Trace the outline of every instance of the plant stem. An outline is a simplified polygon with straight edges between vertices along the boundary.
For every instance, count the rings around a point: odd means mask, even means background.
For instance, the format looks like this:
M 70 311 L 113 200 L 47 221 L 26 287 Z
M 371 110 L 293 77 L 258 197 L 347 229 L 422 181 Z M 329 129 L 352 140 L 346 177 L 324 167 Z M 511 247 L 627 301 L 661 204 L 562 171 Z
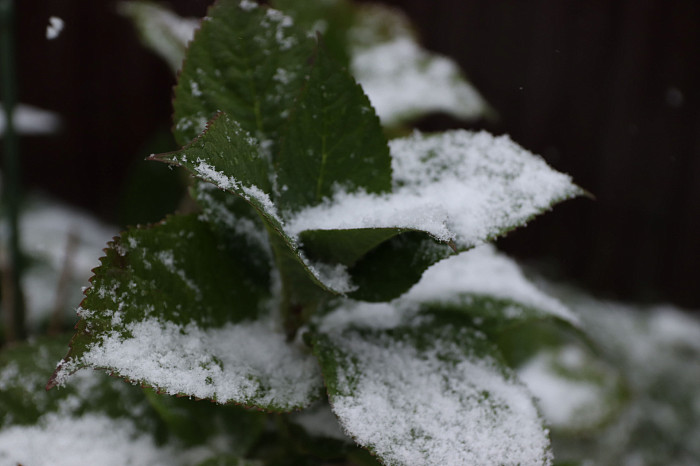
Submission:
M 9 275 L 8 280 L 2 280 L 9 285 L 3 291 L 3 299 L 8 320 L 7 337 L 8 341 L 26 339 L 26 334 L 24 312 L 24 302 L 21 286 L 22 258 L 19 240 L 20 167 L 18 137 L 14 127 L 13 116 L 16 104 L 17 96 L 15 73 L 14 9 L 13 0 L 0 0 L 0 75 L 2 98 L 6 124 L 3 137 L 5 157 L 4 194 L 9 226 L 9 236 L 8 241 L 9 259 L 7 269 L 3 272 Z

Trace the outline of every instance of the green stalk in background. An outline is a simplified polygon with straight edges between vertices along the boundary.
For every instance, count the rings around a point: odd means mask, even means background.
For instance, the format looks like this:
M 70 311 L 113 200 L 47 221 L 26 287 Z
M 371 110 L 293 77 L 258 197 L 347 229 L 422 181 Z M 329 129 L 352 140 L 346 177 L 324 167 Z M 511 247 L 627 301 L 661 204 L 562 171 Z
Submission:
M 6 311 L 7 333 L 7 341 L 26 339 L 24 312 L 24 303 L 20 280 L 22 268 L 22 263 L 19 240 L 18 214 L 20 199 L 20 167 L 18 137 L 14 129 L 13 114 L 17 98 L 15 72 L 14 9 L 13 0 L 0 0 L 0 82 L 6 122 L 4 138 L 4 201 L 7 211 L 9 230 L 7 245 L 9 255 L 6 269 L 3 272 L 2 291 L 3 307 Z

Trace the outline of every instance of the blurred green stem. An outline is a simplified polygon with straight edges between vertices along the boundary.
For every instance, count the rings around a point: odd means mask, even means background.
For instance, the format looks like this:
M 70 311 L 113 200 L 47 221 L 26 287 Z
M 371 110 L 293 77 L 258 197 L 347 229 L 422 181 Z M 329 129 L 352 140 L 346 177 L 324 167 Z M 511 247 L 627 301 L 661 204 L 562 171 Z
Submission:
M 7 314 L 7 341 L 26 339 L 24 312 L 24 303 L 21 287 L 22 256 L 20 251 L 18 218 L 20 198 L 20 167 L 18 137 L 14 127 L 13 116 L 16 104 L 17 96 L 15 73 L 14 7 L 13 0 L 0 0 L 0 81 L 5 119 L 5 131 L 3 136 L 4 152 L 4 195 L 9 227 L 9 237 L 7 243 L 9 256 L 5 273 L 7 277 L 2 281 L 8 285 L 3 288 L 3 308 Z

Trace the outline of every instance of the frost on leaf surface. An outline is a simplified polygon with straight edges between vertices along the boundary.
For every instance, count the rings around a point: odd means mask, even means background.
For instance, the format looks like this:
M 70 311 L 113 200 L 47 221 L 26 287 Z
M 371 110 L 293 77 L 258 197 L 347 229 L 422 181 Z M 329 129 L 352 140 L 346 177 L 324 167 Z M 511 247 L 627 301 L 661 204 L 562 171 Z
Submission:
M 245 0 L 241 2 L 233 1 L 221 1 L 212 6 L 189 47 L 175 91 L 173 120 L 175 125 L 174 132 L 177 142 L 183 144 L 189 142 L 204 129 L 204 125 L 218 112 L 228 113 L 247 131 L 260 140 L 272 141 L 272 146 L 276 145 L 289 108 L 299 92 L 307 67 L 307 60 L 313 53 L 314 41 L 295 29 L 292 19 L 278 11 Z
M 62 384 L 72 371 L 85 367 L 104 368 L 130 380 L 154 387 L 164 392 L 211 399 L 221 403 L 232 402 L 274 411 L 284 411 L 305 406 L 317 397 L 321 382 L 313 358 L 300 347 L 287 342 L 276 321 L 269 316 L 272 297 L 269 263 L 260 261 L 259 256 L 266 257 L 256 238 L 246 235 L 239 236 L 235 241 L 223 241 L 218 232 L 194 216 L 175 216 L 152 228 L 131 230 L 125 233 L 112 244 L 98 269 L 79 311 L 82 318 L 69 355 L 56 371 L 52 384 Z
M 387 192 L 391 190 L 391 161 L 387 142 L 382 132 L 379 121 L 362 89 L 347 72 L 334 63 L 323 47 L 319 46 L 313 60 L 313 65 L 303 91 L 292 114 L 284 135 L 278 171 L 279 185 L 287 187 L 280 192 L 279 200 L 285 210 L 295 211 L 310 205 L 314 205 L 331 196 L 338 186 L 351 193 L 360 190 L 373 193 Z
M 316 339 L 316 351 L 320 360 L 332 407 L 345 431 L 359 443 L 374 452 L 385 464 L 398 465 L 433 464 L 437 465 L 456 464 L 500 465 L 505 464 L 552 464 L 548 438 L 528 391 L 504 365 L 495 350 L 482 334 L 470 329 L 426 321 L 411 327 L 399 327 L 391 330 L 351 329 L 323 334 Z

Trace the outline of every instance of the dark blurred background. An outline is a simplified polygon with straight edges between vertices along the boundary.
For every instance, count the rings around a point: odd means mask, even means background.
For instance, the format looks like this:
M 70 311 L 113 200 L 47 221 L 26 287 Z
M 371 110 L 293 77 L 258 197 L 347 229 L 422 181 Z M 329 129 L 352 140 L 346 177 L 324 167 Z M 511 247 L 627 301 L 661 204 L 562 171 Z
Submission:
M 418 126 L 426 131 L 457 127 L 484 128 L 498 134 L 506 133 L 524 147 L 543 156 L 554 168 L 571 174 L 577 183 L 594 194 L 597 200 L 580 199 L 564 203 L 498 243 L 516 257 L 540 261 L 556 276 L 580 283 L 599 296 L 642 302 L 668 301 L 687 308 L 700 309 L 700 0 L 433 0 L 386 1 L 411 16 L 428 48 L 453 57 L 500 116 L 498 120 L 467 125 L 438 114 L 420 121 Z M 167 65 L 140 44 L 131 23 L 116 13 L 116 2 L 101 0 L 17 0 L 19 101 L 59 113 L 64 119 L 63 131 L 54 136 L 26 137 L 21 142 L 24 187 L 35 189 L 91 211 L 104 220 L 119 225 L 148 222 L 177 207 L 179 175 L 160 164 L 142 161 L 147 154 L 175 148 L 169 136 L 171 88 L 175 79 Z M 210 1 L 172 0 L 165 3 L 183 16 L 203 16 Z M 45 36 L 49 15 L 63 18 L 66 27 L 58 38 L 48 42 Z

